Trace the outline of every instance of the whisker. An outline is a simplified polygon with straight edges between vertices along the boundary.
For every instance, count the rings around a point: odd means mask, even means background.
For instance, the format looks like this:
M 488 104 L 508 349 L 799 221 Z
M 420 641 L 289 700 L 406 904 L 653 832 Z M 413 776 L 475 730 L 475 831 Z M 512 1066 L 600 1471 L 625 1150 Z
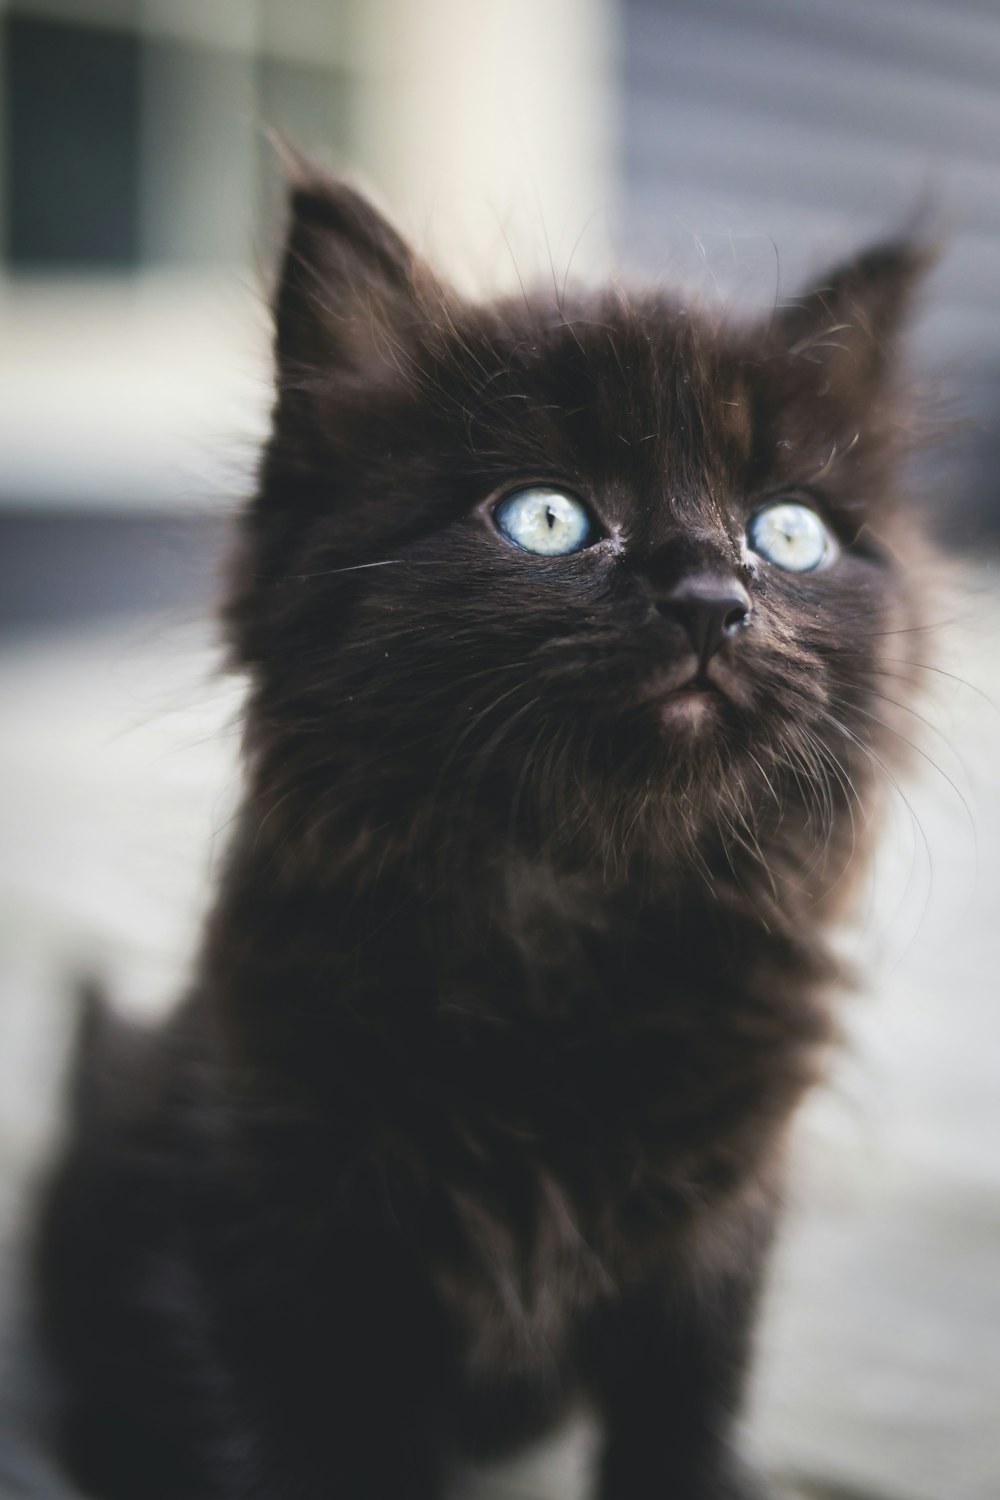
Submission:
M 860 750 L 863 755 L 878 769 L 899 798 L 909 817 L 915 834 L 919 839 L 927 860 L 928 886 L 921 910 L 921 920 L 926 913 L 933 894 L 933 857 L 929 840 L 914 807 L 899 783 L 880 756 L 834 714 L 822 710 L 822 717 L 836 730 L 843 735 Z M 896 912 L 902 908 L 902 897 Z
M 925 750 L 878 715 L 854 705 L 846 704 L 843 699 L 834 699 L 841 707 L 847 707 L 853 712 L 858 712 L 899 739 L 917 754 L 943 779 L 955 795 L 963 809 L 973 835 L 974 844 L 978 842 L 978 836 L 974 815 L 964 794 L 952 778 Z M 891 703 L 895 701 L 887 698 L 883 701 Z

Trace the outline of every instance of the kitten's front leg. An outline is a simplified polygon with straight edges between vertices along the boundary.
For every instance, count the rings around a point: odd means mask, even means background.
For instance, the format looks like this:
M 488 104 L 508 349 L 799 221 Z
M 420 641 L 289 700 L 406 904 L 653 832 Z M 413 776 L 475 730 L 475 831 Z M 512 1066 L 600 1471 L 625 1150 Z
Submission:
M 760 1251 L 755 1250 L 739 1270 L 696 1283 L 651 1285 L 602 1310 L 588 1330 L 583 1356 L 584 1370 L 607 1425 L 600 1489 L 601 1500 L 766 1500 L 771 1491 L 761 1479 L 746 1468 L 733 1450 L 733 1434 L 748 1364 L 759 1280 Z

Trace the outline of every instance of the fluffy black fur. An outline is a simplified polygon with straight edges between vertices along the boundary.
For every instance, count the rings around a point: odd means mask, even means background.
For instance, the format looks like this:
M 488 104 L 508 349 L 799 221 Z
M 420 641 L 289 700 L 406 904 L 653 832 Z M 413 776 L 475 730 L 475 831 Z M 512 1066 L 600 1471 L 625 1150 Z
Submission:
M 916 527 L 892 488 L 901 431 L 891 351 L 922 256 L 905 244 L 878 247 L 760 324 L 735 324 L 657 293 L 550 294 L 472 306 L 444 287 L 365 201 L 343 186 L 307 178 L 298 183 L 277 305 L 277 396 L 273 426 L 227 612 L 235 654 L 249 672 L 245 802 L 192 994 L 162 1029 L 91 1038 L 71 1145 L 49 1196 L 38 1257 L 44 1326 L 64 1387 L 64 1457 L 88 1493 L 109 1500 L 439 1500 L 456 1454 L 499 1451 L 546 1427 L 582 1394 L 605 1421 L 602 1493 L 609 1500 L 741 1500 L 760 1492 L 731 1449 L 790 1115 L 818 1072 L 831 1032 L 824 930 L 864 853 L 873 783 L 895 740 L 882 729 L 888 642 L 917 621 Z M 600 520 L 606 540 L 568 557 L 544 558 L 511 547 L 491 520 L 496 494 L 534 479 L 583 496 Z M 806 496 L 841 541 L 837 563 L 817 574 L 786 574 L 746 553 L 746 518 L 768 496 Z M 753 615 L 710 661 L 712 690 L 687 714 L 675 696 L 698 666 L 672 599 L 688 579 L 709 574 L 746 588 Z

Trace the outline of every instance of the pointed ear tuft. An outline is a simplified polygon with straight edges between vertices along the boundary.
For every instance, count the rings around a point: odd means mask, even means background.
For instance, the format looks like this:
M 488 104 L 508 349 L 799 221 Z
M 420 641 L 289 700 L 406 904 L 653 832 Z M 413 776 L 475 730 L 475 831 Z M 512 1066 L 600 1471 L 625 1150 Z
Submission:
M 834 269 L 822 282 L 778 312 L 777 325 L 782 344 L 793 355 L 824 369 L 828 387 L 869 389 L 885 377 L 920 281 L 937 259 L 937 250 L 931 245 L 907 238 L 878 244 Z
M 344 367 L 364 357 L 382 334 L 390 334 L 394 325 L 412 322 L 421 294 L 434 282 L 431 275 L 392 226 L 365 197 L 347 185 L 318 173 L 298 156 L 290 160 L 290 222 L 275 304 L 276 340 L 279 370 Z

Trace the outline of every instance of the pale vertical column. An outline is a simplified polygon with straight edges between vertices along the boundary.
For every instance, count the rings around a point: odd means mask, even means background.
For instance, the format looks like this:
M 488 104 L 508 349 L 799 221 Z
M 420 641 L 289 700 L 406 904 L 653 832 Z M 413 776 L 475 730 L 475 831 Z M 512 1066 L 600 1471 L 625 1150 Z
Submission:
M 556 278 L 561 283 L 571 259 L 574 276 L 594 274 L 606 265 L 609 215 L 613 208 L 615 38 L 611 0 L 367 0 L 356 8 L 356 57 L 361 73 L 356 156 L 392 209 L 444 267 L 466 284 L 516 286 L 518 279 Z

